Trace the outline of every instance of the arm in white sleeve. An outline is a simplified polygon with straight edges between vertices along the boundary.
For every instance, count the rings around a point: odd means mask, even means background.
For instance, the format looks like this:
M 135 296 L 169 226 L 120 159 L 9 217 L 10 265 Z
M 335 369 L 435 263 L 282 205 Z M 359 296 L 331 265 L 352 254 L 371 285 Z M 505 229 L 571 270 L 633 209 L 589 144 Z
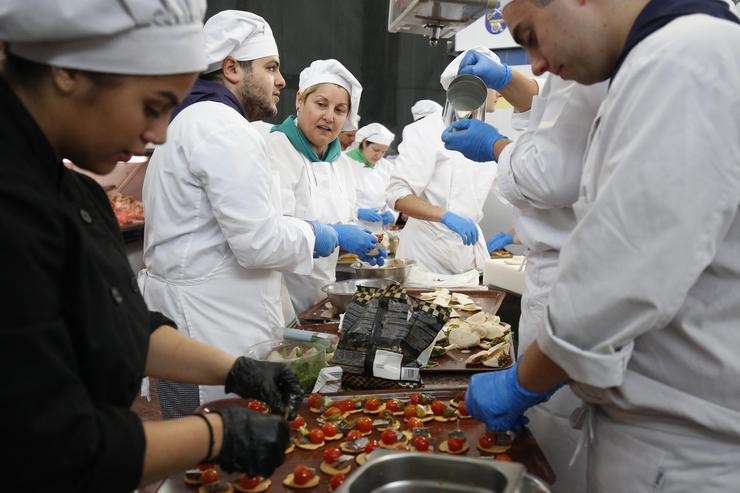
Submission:
M 303 220 L 283 215 L 275 203 L 273 194 L 278 192 L 276 185 L 277 175 L 271 170 L 262 139 L 255 130 L 244 126 L 242 122 L 234 122 L 219 127 L 194 149 L 192 158 L 193 174 L 198 177 L 208 197 L 214 215 L 231 249 L 241 266 L 248 268 L 273 269 L 284 272 L 307 274 L 312 271 L 312 260 L 315 237 L 311 226 Z
M 394 169 L 385 192 L 387 204 L 391 209 L 395 209 L 395 203 L 400 199 L 410 195 L 420 197 L 430 182 L 435 171 L 437 152 L 441 145 L 441 135 L 425 135 L 424 130 L 430 127 L 426 125 L 419 125 L 424 121 L 420 121 L 406 127 L 403 133 L 403 139 L 398 149 L 399 153 L 394 164 Z
M 740 110 L 733 76 L 721 77 L 722 63 L 715 64 L 715 79 L 705 71 L 712 63 L 695 65 L 688 53 L 679 67 L 675 59 L 664 61 L 655 58 L 637 70 L 619 73 L 619 84 L 610 88 L 615 101 L 605 101 L 606 116 L 600 122 L 586 160 L 582 196 L 575 208 L 581 219 L 560 253 L 560 272 L 551 293 L 544 330 L 537 339 L 542 350 L 574 380 L 601 388 L 621 385 L 634 341 L 642 334 L 664 328 L 678 313 L 689 291 L 713 259 L 720 244 L 737 215 L 740 199 L 740 122 L 737 117 Z M 705 80 L 715 81 L 709 89 Z
M 270 167 L 279 174 L 281 200 L 284 214 L 290 216 L 296 216 L 296 206 L 298 198 L 300 194 L 297 190 L 303 174 L 303 168 L 300 157 L 290 143 L 285 135 L 279 132 L 272 132 L 265 140 L 267 156 L 270 162 Z M 310 220 L 316 219 L 314 218 L 303 218 Z M 308 196 L 304 198 L 308 201 Z

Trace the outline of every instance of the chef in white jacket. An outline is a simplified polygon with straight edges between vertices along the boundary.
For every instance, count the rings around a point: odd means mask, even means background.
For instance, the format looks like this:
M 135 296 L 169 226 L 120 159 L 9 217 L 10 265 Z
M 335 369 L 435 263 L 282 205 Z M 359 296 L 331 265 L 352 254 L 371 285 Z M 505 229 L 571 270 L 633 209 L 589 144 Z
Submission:
M 348 158 L 341 151 L 338 135 L 346 120 L 357 114 L 362 87 L 355 77 L 337 60 L 315 60 L 300 73 L 298 92 L 296 98 L 297 116 L 291 115 L 281 124 L 274 127 L 266 142 L 268 153 L 272 166 L 279 174 L 284 214 L 295 217 L 329 224 L 337 233 L 339 246 L 345 250 L 356 254 L 364 261 L 381 265 L 386 254 L 383 248 L 375 249 L 378 240 L 371 232 L 357 225 L 355 185 Z M 286 281 L 295 311 L 300 313 L 326 297 L 321 287 L 335 281 L 339 248 L 330 255 L 316 260 L 311 272 L 286 274 Z
M 544 400 L 569 378 L 573 389 L 588 405 L 575 421 L 583 427 L 583 443 L 588 445 L 587 491 L 723 492 L 736 490 L 740 480 L 740 420 L 739 363 L 740 289 L 740 122 L 734 109 L 740 108 L 737 82 L 740 78 L 740 26 L 725 1 L 607 0 L 590 3 L 550 2 L 545 5 L 517 0 L 504 3 L 504 18 L 531 55 L 534 73 L 550 70 L 566 78 L 589 84 L 612 78 L 608 93 L 599 110 L 587 143 L 578 201 L 574 207 L 577 225 L 562 247 L 559 270 L 544 316 L 545 327 L 515 367 L 487 380 L 473 377 L 467 396 L 469 411 L 494 429 L 515 427 L 525 409 Z M 707 92 L 706 80 L 719 81 Z
M 284 80 L 280 74 L 278 50 L 269 25 L 260 17 L 247 11 L 223 11 L 210 18 L 204 26 L 209 67 L 173 114 L 166 143 L 155 150 L 147 169 L 143 190 L 146 218 L 144 245 L 144 268 L 139 275 L 141 290 L 150 308 L 164 313 L 192 337 L 236 355 L 244 355 L 253 344 L 279 337 L 285 322 L 281 304 L 282 272 L 308 273 L 312 271 L 314 254 L 329 254 L 336 246 L 336 236 L 330 228 L 283 215 L 277 174 L 270 169 L 262 138 L 248 121 L 273 115 Z M 202 402 L 224 397 L 223 387 L 193 386 L 158 381 L 159 397 L 165 417 L 187 414 Z
M 431 114 L 443 112 L 443 107 L 438 103 L 434 101 L 426 99 L 418 101 L 412 106 L 410 110 L 412 114 L 413 120 L 416 121 L 427 116 Z
M 397 258 L 410 259 L 416 262 L 406 280 L 406 284 L 423 287 L 446 286 L 474 286 L 479 284 L 479 270 L 488 256 L 485 241 L 478 225 L 483 216 L 483 207 L 495 176 L 495 166 L 482 166 L 466 158 L 460 152 L 445 150 L 441 137 L 444 126 L 441 113 L 437 111 L 406 126 L 394 166 L 394 171 L 386 191 L 386 199 L 388 206 L 410 217 L 399 236 Z M 463 53 L 443 71 L 440 81 L 445 90 L 456 75 Z M 498 61 L 497 55 L 485 48 L 486 55 Z M 495 91 L 489 91 L 489 102 L 495 103 Z
M 398 215 L 388 207 L 385 201 L 385 191 L 390 179 L 393 167 L 392 163 L 383 157 L 395 138 L 394 134 L 380 123 L 371 123 L 359 129 L 356 134 L 357 147 L 346 153 L 350 159 L 350 168 L 355 184 L 357 214 L 360 225 L 375 233 L 380 233 L 390 224 L 394 223 Z

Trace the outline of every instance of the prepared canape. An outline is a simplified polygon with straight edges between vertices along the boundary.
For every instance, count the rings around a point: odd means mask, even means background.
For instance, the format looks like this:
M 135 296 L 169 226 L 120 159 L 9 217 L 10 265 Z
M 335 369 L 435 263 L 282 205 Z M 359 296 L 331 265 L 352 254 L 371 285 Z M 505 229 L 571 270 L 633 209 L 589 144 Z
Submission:
M 323 431 L 317 428 L 315 428 L 309 431 L 305 430 L 298 430 L 302 433 L 296 442 L 296 447 L 306 450 L 316 450 L 325 445 L 325 439 Z
M 305 465 L 299 465 L 294 470 L 294 471 L 286 476 L 283 481 L 283 485 L 291 488 L 306 489 L 316 487 L 320 481 L 320 477 L 316 474 L 315 469 L 306 467 Z
M 398 430 L 401 426 L 401 422 L 391 413 L 386 411 L 384 412 L 382 417 L 374 419 L 372 422 L 373 427 L 382 432 L 388 429 Z
M 362 452 L 367 444 L 370 440 L 366 437 L 359 436 L 350 440 L 343 442 L 339 446 L 342 452 L 355 454 Z
M 265 491 L 271 487 L 271 480 L 260 476 L 255 476 L 253 477 L 243 473 L 239 480 L 232 485 L 237 492 L 248 493 L 260 493 Z
M 341 473 L 333 476 L 331 478 L 329 482 L 329 492 L 332 492 L 339 488 L 344 482 L 346 479 L 346 475 Z
M 439 444 L 439 451 L 451 454 L 461 454 L 467 452 L 469 446 L 465 434 L 460 430 L 453 430 L 448 433 L 448 439 Z
M 351 464 L 355 457 L 351 455 L 346 455 L 337 447 L 330 447 L 323 451 L 322 457 L 323 459 L 320 465 L 320 470 L 326 474 L 332 476 L 338 474 L 347 474 L 351 469 Z
M 399 431 L 391 429 L 387 429 L 381 433 L 381 440 L 379 444 L 380 448 L 391 449 L 401 449 L 406 447 L 408 440 L 405 434 Z
M 380 399 L 372 397 L 374 398 L 369 398 L 365 401 L 362 411 L 368 414 L 376 414 L 380 413 L 384 411 L 386 407 L 384 402 L 383 404 Z
M 430 405 L 433 415 L 433 420 L 440 422 L 447 422 L 453 420 L 457 418 L 456 409 L 451 406 L 443 401 L 439 400 L 434 400 Z
M 367 459 L 367 455 L 377 448 L 379 446 L 379 442 L 376 440 L 369 440 L 365 447 L 363 452 L 356 456 L 355 460 L 358 465 L 363 465 Z
M 338 440 L 344 437 L 344 435 L 338 428 L 334 423 L 327 422 L 322 425 L 321 429 L 324 435 L 324 439 L 328 441 L 333 441 Z
M 204 484 L 198 488 L 198 493 L 233 493 L 234 489 L 230 482 L 223 480 L 219 480 L 217 481 Z
M 486 431 L 478 440 L 477 447 L 481 452 L 492 454 L 500 454 L 510 449 L 512 438 L 504 433 L 497 433 Z

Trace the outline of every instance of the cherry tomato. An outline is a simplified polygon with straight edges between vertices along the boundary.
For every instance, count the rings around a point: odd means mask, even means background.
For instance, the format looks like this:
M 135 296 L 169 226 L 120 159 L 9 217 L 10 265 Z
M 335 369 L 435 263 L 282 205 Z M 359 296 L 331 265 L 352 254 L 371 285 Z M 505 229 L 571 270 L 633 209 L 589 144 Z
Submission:
M 356 440 L 362 437 L 362 433 L 360 430 L 354 429 L 350 431 L 349 431 L 347 435 L 347 440 L 350 441 Z
M 412 404 L 416 405 L 421 403 L 422 401 L 421 395 L 417 393 L 415 393 L 411 395 L 409 400 L 411 404 Z
M 428 450 L 430 445 L 428 441 L 425 437 L 421 436 L 416 436 L 418 437 L 415 437 L 412 443 L 415 449 L 423 452 Z
M 331 406 L 322 414 L 326 417 L 331 417 L 337 415 L 342 414 L 342 410 L 339 407 L 335 406 Z
M 458 409 L 459 414 L 463 416 L 467 416 L 469 415 L 467 411 L 465 401 L 461 401 L 459 404 L 457 409 Z
M 407 404 L 404 408 L 404 415 L 406 418 L 417 417 L 417 408 L 416 404 Z
M 319 398 L 320 400 L 321 398 L 322 397 L 318 394 L 310 394 L 308 397 L 308 402 L 309 408 L 317 409 L 320 408 Z
M 295 419 L 290 422 L 290 425 L 292 429 L 296 429 L 300 428 L 305 425 L 306 421 L 305 420 L 302 416 L 298 415 Z
M 330 490 L 333 491 L 337 489 L 346 479 L 346 475 L 340 473 L 331 477 L 330 482 Z
M 364 453 L 369 453 L 376 449 L 379 445 L 378 441 L 373 439 L 374 440 L 369 440 L 364 449 Z
M 294 477 L 294 482 L 299 485 L 307 484 L 313 477 L 314 474 L 312 469 L 302 465 L 298 465 L 300 466 L 296 467 L 293 473 Z
M 463 449 L 464 443 L 462 439 L 455 437 L 448 439 L 448 449 L 453 452 L 457 452 Z
M 355 405 L 353 400 L 349 399 L 345 400 L 343 400 L 336 403 L 336 407 L 340 408 L 342 412 L 347 412 L 351 411 L 355 409 Z
M 387 429 L 382 432 L 381 437 L 382 442 L 387 445 L 391 445 L 396 443 L 397 441 L 397 434 L 395 430 L 389 429 Z
M 323 431 L 320 429 L 316 428 L 312 430 L 311 429 L 309 436 L 311 443 L 315 444 L 319 444 L 323 442 L 325 437 Z
M 323 458 L 324 462 L 330 464 L 336 461 L 342 454 L 341 450 L 336 447 L 329 447 L 323 451 Z
M 211 463 L 203 463 L 198 465 L 198 469 L 202 471 L 204 471 L 208 469 L 214 469 L 215 467 L 215 465 Z
M 417 428 L 425 426 L 424 425 L 420 418 L 413 416 L 415 417 L 408 418 L 407 421 L 407 428 L 410 429 Z
M 373 428 L 372 421 L 369 417 L 363 416 L 358 419 L 354 427 L 362 433 L 366 433 L 372 431 Z
M 257 476 L 251 477 L 246 474 L 243 474 L 240 479 L 239 484 L 242 488 L 247 489 L 253 489 L 257 487 L 263 480 L 262 476 Z
M 369 410 L 370 411 L 376 411 L 380 408 L 381 404 L 381 401 L 377 398 L 369 398 L 365 403 L 365 409 Z
M 325 437 L 333 437 L 339 433 L 337 426 L 331 423 L 325 423 L 322 427 L 321 429 Z
M 267 408 L 266 404 L 260 401 L 256 400 L 248 401 L 247 408 L 255 411 L 262 412 L 267 409 Z
M 484 433 L 480 438 L 478 443 L 481 447 L 486 449 L 491 448 L 494 444 L 495 446 L 495 437 L 489 433 Z
M 507 462 L 513 462 L 513 460 L 509 454 L 505 453 L 500 453 L 495 456 L 495 460 Z
M 386 402 L 386 406 L 387 410 L 394 413 L 400 411 L 400 403 L 398 400 L 392 399 Z
M 444 409 L 445 409 L 445 405 L 443 401 L 439 400 L 434 400 L 431 404 L 431 408 L 434 415 L 440 416 L 443 415 Z
M 214 469 L 207 469 L 202 472 L 201 477 L 201 484 L 207 484 L 217 482 L 219 478 L 218 472 Z

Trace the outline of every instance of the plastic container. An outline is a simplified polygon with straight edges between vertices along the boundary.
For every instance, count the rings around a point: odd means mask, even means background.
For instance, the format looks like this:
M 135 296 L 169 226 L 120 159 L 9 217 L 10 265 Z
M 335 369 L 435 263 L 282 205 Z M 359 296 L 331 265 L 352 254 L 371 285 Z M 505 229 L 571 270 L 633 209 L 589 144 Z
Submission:
M 294 372 L 298 378 L 304 392 L 308 393 L 312 391 L 320 370 L 326 366 L 326 346 L 321 342 L 313 343 L 283 340 L 268 340 L 251 347 L 245 356 L 262 361 L 278 361 L 286 363 Z

